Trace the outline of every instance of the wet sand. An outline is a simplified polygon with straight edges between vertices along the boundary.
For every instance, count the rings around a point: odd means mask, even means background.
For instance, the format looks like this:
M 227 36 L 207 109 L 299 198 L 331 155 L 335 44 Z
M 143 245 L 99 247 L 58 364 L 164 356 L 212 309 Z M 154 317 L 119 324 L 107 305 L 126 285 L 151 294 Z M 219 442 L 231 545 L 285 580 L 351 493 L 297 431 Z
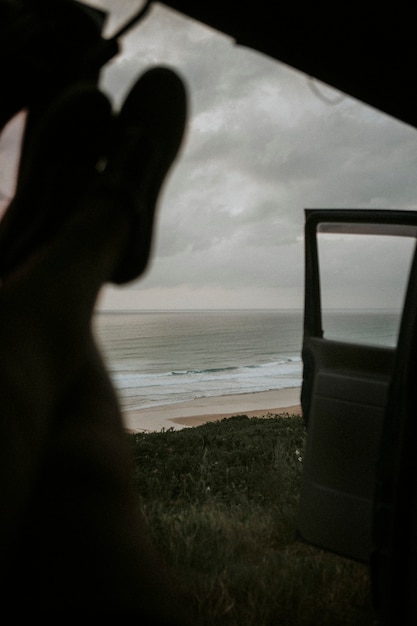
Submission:
M 282 413 L 295 414 L 301 414 L 300 397 L 300 388 L 292 388 L 264 392 L 239 394 L 227 396 L 203 398 L 188 402 L 134 411 L 127 411 L 123 413 L 125 426 L 128 431 L 138 432 L 149 431 L 157 431 L 197 426 L 207 422 L 223 419 L 231 416 L 244 414 L 250 417 L 260 417 Z

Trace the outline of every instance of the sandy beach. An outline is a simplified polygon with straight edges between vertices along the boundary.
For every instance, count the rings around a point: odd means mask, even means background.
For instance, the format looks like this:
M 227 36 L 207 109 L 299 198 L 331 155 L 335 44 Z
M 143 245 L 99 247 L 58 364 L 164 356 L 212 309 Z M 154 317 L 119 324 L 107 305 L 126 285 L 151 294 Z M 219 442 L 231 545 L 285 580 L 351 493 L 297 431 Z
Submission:
M 178 429 L 200 425 L 209 421 L 213 421 L 241 414 L 251 417 L 260 417 L 269 414 L 277 414 L 282 413 L 301 414 L 300 399 L 300 387 L 293 388 L 254 393 L 249 393 L 217 397 L 207 397 L 188 402 L 134 411 L 127 411 L 123 413 L 125 426 L 128 431 L 138 432 L 149 431 L 158 431 L 170 429 Z

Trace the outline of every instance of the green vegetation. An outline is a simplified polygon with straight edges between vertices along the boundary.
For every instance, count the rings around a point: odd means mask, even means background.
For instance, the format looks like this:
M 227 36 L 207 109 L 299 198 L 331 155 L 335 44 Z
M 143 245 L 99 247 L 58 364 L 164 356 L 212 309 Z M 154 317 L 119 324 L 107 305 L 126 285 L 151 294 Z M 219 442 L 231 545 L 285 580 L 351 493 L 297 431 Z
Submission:
M 134 449 L 135 475 L 140 501 L 154 543 L 166 560 L 187 603 L 195 608 L 204 626 L 318 626 L 368 626 L 375 623 L 371 603 L 368 571 L 366 567 L 305 545 L 295 539 L 295 523 L 305 437 L 304 425 L 301 416 L 290 417 L 284 414 L 260 419 L 240 416 L 184 430 L 130 435 Z

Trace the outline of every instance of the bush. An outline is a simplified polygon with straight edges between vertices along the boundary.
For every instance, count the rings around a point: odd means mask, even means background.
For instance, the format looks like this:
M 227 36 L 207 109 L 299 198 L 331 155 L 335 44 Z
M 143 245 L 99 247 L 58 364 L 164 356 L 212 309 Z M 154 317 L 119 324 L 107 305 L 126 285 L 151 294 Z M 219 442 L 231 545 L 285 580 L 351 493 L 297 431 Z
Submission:
M 358 626 L 376 624 L 371 604 L 368 568 L 303 544 L 295 539 L 295 526 L 305 435 L 302 417 L 283 415 L 264 418 L 240 416 L 181 430 L 130 435 L 134 456 L 134 473 L 140 505 L 148 525 L 153 542 L 168 564 L 186 601 L 193 605 L 204 626 L 272 626 L 285 625 Z

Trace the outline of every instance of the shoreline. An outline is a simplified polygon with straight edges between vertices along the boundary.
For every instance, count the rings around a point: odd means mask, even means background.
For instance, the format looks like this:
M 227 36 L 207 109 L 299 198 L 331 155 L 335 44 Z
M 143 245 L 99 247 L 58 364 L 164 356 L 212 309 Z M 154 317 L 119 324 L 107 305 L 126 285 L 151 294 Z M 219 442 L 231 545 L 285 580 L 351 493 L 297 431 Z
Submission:
M 125 429 L 130 432 L 155 432 L 172 428 L 176 430 L 200 425 L 207 422 L 219 420 L 241 414 L 251 417 L 262 417 L 268 415 L 274 415 L 282 413 L 301 414 L 300 397 L 301 387 L 290 388 L 261 392 L 237 394 L 225 396 L 199 398 L 188 402 L 130 411 L 123 411 L 123 418 Z

